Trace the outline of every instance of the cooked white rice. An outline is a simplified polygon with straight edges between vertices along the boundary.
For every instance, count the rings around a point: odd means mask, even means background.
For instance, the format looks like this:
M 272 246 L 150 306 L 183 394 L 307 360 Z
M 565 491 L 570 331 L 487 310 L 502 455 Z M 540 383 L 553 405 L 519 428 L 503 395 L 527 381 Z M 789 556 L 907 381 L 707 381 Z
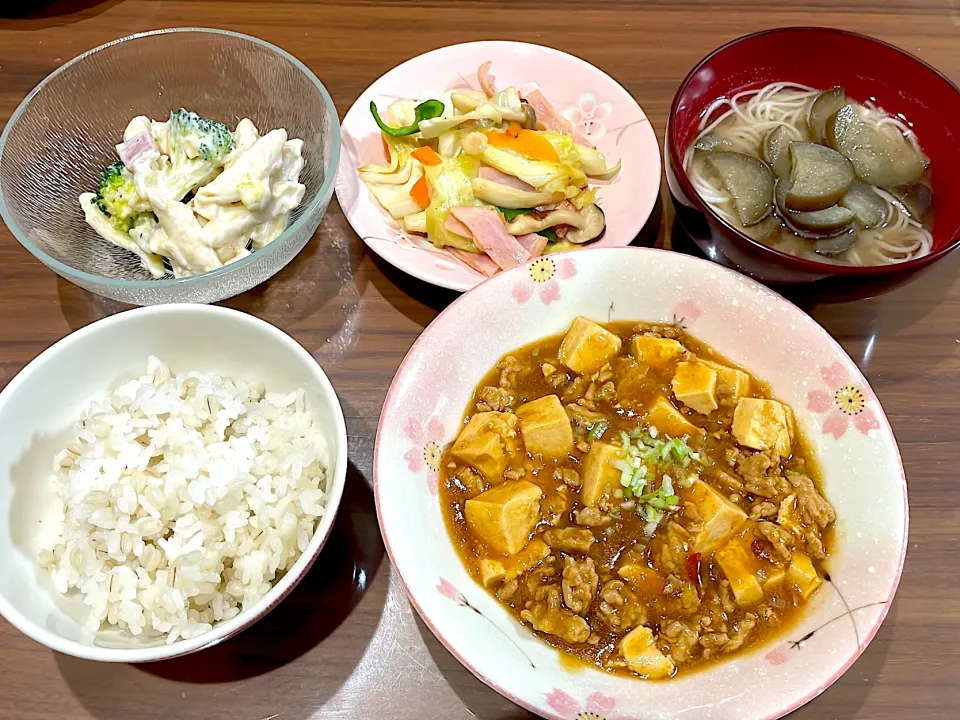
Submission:
M 172 376 L 166 365 L 151 356 L 146 375 L 93 402 L 76 425 L 76 440 L 55 457 L 53 481 L 63 504 L 63 529 L 41 550 L 40 561 L 61 593 L 77 590 L 91 609 L 88 624 L 91 629 L 113 626 L 143 637 L 166 636 L 166 642 L 197 636 L 259 601 L 306 549 L 327 502 L 328 457 L 326 443 L 306 406 L 302 389 L 285 395 L 266 393 L 263 385 L 195 372 Z

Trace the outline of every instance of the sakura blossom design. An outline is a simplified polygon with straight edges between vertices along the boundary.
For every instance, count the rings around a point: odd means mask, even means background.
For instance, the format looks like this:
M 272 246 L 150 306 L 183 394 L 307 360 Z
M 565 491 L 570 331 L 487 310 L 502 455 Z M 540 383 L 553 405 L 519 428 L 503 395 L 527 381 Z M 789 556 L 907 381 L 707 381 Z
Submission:
M 584 92 L 580 97 L 577 104 L 566 107 L 561 111 L 561 115 L 571 122 L 575 131 L 579 131 L 583 135 L 593 141 L 597 141 L 606 135 L 607 129 L 603 121 L 611 116 L 613 112 L 613 104 L 608 102 L 598 102 L 594 94 L 590 92 Z
M 683 327 L 685 322 L 694 322 L 702 315 L 702 311 L 693 299 L 689 298 L 682 301 L 675 306 L 672 313 L 674 322 Z
M 880 427 L 875 413 L 868 403 L 875 402 L 869 388 L 852 383 L 849 374 L 840 362 L 836 362 L 831 365 L 821 368 L 821 376 L 827 389 L 810 390 L 807 394 L 807 409 L 814 413 L 822 415 L 821 426 L 823 433 L 839 439 L 845 434 L 852 422 L 853 426 L 861 435 L 869 436 Z
M 511 295 L 517 303 L 524 304 L 536 295 L 545 305 L 549 305 L 561 297 L 559 280 L 570 279 L 577 274 L 576 266 L 573 260 L 568 258 L 555 259 L 550 257 L 541 257 L 530 264 L 528 275 L 517 282 L 512 288 Z
M 444 578 L 440 578 L 437 587 L 437 591 L 446 598 L 465 606 L 469 605 L 464 597 L 456 588 L 453 584 Z
M 555 689 L 545 695 L 546 702 L 553 709 L 569 720 L 634 720 L 634 717 L 615 713 L 616 699 L 600 692 L 591 693 L 582 705 L 569 694 L 559 689 Z
M 448 579 L 440 577 L 436 586 L 436 590 L 444 597 L 454 602 L 458 605 L 462 607 L 470 610 L 485 620 L 497 630 L 525 659 L 531 668 L 535 669 L 536 667 L 531 659 L 509 635 L 492 620 L 485 615 L 464 596 Z
M 443 425 L 435 418 L 431 418 L 424 427 L 416 418 L 411 417 L 404 423 L 404 433 L 413 445 L 403 456 L 410 472 L 419 473 L 426 469 L 428 486 L 432 494 L 438 493 L 437 481 L 442 453 L 442 445 L 444 434 Z

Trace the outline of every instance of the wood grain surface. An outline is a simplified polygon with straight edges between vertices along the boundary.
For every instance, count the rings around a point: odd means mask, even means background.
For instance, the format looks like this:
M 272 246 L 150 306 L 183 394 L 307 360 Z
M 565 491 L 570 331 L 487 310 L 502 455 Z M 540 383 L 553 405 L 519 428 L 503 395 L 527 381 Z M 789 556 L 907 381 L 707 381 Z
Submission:
M 331 539 L 312 571 L 292 595 L 255 627 L 218 647 L 187 658 L 147 666 L 99 665 L 49 652 L 0 620 L 0 719 L 195 720 L 304 720 L 322 718 L 520 718 L 528 715 L 479 682 L 442 648 L 412 610 L 384 553 L 373 508 L 371 468 L 377 418 L 392 376 L 415 337 L 454 296 L 402 276 L 367 253 L 334 202 L 312 242 L 294 262 L 265 285 L 224 303 L 268 320 L 289 333 L 315 355 L 338 389 L 347 419 L 351 461 L 348 488 Z M 258 36 L 286 49 L 309 65 L 328 87 L 342 115 L 371 81 L 403 60 L 445 44 L 482 39 L 507 39 L 546 44 L 577 54 L 611 74 L 639 100 L 662 140 L 669 104 L 680 80 L 702 55 L 740 34 L 777 26 L 818 23 L 867 33 L 904 47 L 960 82 L 960 6 L 953 0 L 836 0 L 576 1 L 271 2 L 211 0 L 172 2 L 61 0 L 29 15 L 30 2 L 19 3 L 21 17 L 0 19 L 0 121 L 5 122 L 23 96 L 57 66 L 91 47 L 133 32 L 182 25 L 221 27 Z M 960 398 L 960 253 L 908 286 L 870 301 L 806 307 L 844 346 L 870 379 L 900 441 L 910 489 L 911 532 L 904 578 L 887 621 L 860 660 L 830 690 L 791 717 L 800 720 L 944 720 L 960 718 Z M 45 269 L 0 226 L 0 386 L 34 357 L 65 334 L 125 307 L 86 293 Z M 666 198 L 659 243 L 670 243 L 671 212 Z

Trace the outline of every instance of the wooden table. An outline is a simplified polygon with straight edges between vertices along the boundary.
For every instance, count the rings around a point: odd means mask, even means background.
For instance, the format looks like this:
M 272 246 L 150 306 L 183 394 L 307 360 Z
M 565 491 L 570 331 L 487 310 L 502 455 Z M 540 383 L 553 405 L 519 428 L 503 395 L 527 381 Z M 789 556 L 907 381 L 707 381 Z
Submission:
M 294 262 L 264 286 L 224 303 L 271 321 L 312 351 L 338 389 L 347 419 L 351 461 L 347 492 L 331 539 L 313 571 L 287 600 L 254 628 L 214 649 L 180 660 L 139 667 L 95 664 L 52 653 L 0 620 L 0 718 L 6 720 L 95 718 L 99 720 L 306 720 L 310 718 L 520 718 L 528 715 L 479 682 L 441 647 L 411 608 L 385 554 L 376 521 L 371 488 L 374 439 L 380 409 L 395 369 L 418 334 L 453 297 L 394 272 L 367 253 L 334 202 L 312 242 Z M 418 2 L 280 2 L 59 0 L 36 16 L 0 20 L 0 120 L 5 122 L 24 94 L 60 64 L 96 45 L 130 33 L 179 25 L 216 26 L 254 35 L 281 46 L 307 63 L 326 84 L 342 115 L 370 81 L 407 58 L 445 44 L 495 38 L 542 43 L 573 52 L 613 75 L 640 101 L 662 140 L 669 104 L 679 82 L 696 61 L 715 47 L 741 34 L 781 25 L 821 24 L 868 33 L 904 47 L 960 82 L 960 8 L 954 0 L 870 0 L 840 3 L 824 0 L 607 1 L 602 2 L 434 0 Z M 870 301 L 807 308 L 844 346 L 870 379 L 899 438 L 910 487 L 912 518 L 908 557 L 899 594 L 882 629 L 860 660 L 830 690 L 791 717 L 807 720 L 931 720 L 960 718 L 960 480 L 960 288 L 957 253 L 914 284 Z M 67 333 L 125 307 L 86 293 L 45 269 L 0 226 L 0 384 L 5 384 L 33 357 Z M 672 213 L 667 199 L 659 243 L 669 242 Z

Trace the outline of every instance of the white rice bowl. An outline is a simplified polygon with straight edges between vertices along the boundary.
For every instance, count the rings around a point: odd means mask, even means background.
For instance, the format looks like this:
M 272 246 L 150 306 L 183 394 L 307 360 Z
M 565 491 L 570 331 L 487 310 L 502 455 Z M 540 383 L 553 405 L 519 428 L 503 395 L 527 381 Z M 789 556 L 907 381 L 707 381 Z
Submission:
M 151 356 L 145 375 L 122 385 L 109 395 L 93 402 L 76 425 L 76 440 L 55 457 L 53 482 L 63 505 L 62 526 L 47 538 L 38 558 L 60 593 L 79 592 L 90 611 L 86 624 L 93 631 L 109 625 L 142 637 L 166 636 L 166 642 L 196 637 L 258 602 L 306 549 L 326 508 L 329 459 L 325 440 L 306 407 L 303 390 L 281 395 L 266 393 L 263 384 L 196 372 L 172 374 L 165 364 Z

